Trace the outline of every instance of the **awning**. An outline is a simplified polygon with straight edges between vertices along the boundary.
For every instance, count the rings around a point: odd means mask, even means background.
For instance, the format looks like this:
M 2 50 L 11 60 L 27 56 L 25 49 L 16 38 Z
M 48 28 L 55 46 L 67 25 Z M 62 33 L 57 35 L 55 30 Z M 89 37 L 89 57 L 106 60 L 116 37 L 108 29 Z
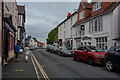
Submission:
M 70 37 L 69 39 L 65 39 L 64 43 L 68 43 L 67 42 L 72 40 Z
M 4 28 L 14 33 L 17 31 L 15 27 L 13 26 L 12 21 L 12 15 L 10 14 L 6 14 L 5 13 L 4 18 L 5 23 Z
M 72 40 L 73 39 L 66 39 L 64 42 Z

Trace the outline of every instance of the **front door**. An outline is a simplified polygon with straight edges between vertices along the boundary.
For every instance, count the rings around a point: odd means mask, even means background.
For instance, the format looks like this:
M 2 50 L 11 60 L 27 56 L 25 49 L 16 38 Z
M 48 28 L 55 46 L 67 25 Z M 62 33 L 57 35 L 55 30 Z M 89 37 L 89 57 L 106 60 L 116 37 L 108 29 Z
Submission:
M 3 54 L 5 61 L 6 63 L 7 61 L 8 56 L 9 58 L 8 51 L 9 39 L 9 31 L 8 30 L 4 30 L 3 40 L 4 38 L 3 43 Z

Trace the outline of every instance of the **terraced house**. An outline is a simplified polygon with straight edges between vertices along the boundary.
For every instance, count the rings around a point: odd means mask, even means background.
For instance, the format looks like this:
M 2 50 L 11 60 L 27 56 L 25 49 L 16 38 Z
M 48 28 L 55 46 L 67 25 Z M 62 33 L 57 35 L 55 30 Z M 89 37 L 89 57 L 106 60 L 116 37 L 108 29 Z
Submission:
M 25 14 L 25 6 L 23 5 L 17 5 L 18 9 L 18 40 L 21 44 L 22 47 L 25 47 L 25 42 L 24 44 L 26 36 L 25 25 L 25 19 L 26 21 Z
M 76 33 L 73 31 L 75 31 L 72 26 L 74 25 L 77 20 L 77 12 L 76 10 L 73 14 L 69 13 L 68 14 L 67 18 L 63 21 L 57 26 L 58 28 L 58 40 L 60 44 L 60 46 L 65 46 L 68 47 L 66 46 L 72 47 L 73 45 L 73 36 L 75 36 L 71 34 Z
M 12 0 L 12 2 L 7 2 L 10 0 L 4 0 L 3 6 L 4 10 L 3 9 L 4 16 L 3 14 L 4 19 L 3 26 L 3 35 L 2 33 L 3 37 L 3 40 L 2 38 L 3 42 L 2 41 L 3 45 L 2 43 L 3 47 L 2 51 L 3 49 L 3 55 L 2 53 L 3 58 L 1 59 L 3 59 L 3 63 L 9 62 L 7 61 L 12 58 L 13 56 L 14 58 L 14 49 L 13 51 L 14 47 L 14 46 L 17 42 L 17 36 L 18 22 L 18 13 L 17 4 L 16 0 Z
M 120 6 L 120 2 L 101 2 L 101 0 L 97 1 L 99 2 L 93 2 L 89 3 L 85 2 L 80 2 L 80 5 L 78 9 L 78 21 L 74 24 L 73 28 L 75 28 L 76 32 L 76 34 L 73 40 L 74 40 L 74 48 L 76 48 L 81 45 L 92 45 L 97 46 L 105 50 L 107 50 L 112 46 L 116 46 L 120 45 Z

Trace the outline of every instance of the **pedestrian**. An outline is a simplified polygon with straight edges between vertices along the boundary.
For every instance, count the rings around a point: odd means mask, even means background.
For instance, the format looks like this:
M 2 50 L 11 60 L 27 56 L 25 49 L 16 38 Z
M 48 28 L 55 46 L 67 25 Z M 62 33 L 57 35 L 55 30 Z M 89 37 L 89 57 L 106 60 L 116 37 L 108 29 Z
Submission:
M 30 49 L 28 44 L 26 44 L 25 49 L 25 61 L 28 62 L 29 55 L 30 53 Z
M 18 41 L 17 44 L 14 48 L 14 51 L 16 56 L 16 60 L 18 63 L 19 59 L 20 47 L 20 45 Z

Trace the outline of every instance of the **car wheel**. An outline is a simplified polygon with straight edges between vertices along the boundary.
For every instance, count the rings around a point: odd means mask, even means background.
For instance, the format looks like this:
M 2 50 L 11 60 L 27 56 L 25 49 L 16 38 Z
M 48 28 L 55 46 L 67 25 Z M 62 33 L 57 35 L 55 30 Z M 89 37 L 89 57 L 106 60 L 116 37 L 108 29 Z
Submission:
M 108 60 L 107 60 L 105 65 L 107 70 L 112 71 L 114 68 L 112 61 Z
M 92 58 L 90 58 L 92 57 L 88 58 L 88 64 L 90 65 L 94 65 L 94 62 Z
M 77 61 L 77 59 L 75 55 L 73 55 L 73 60 L 76 61 Z
M 59 57 L 60 56 L 60 52 L 58 52 Z
M 62 52 L 61 53 L 60 51 L 59 56 L 62 56 Z

